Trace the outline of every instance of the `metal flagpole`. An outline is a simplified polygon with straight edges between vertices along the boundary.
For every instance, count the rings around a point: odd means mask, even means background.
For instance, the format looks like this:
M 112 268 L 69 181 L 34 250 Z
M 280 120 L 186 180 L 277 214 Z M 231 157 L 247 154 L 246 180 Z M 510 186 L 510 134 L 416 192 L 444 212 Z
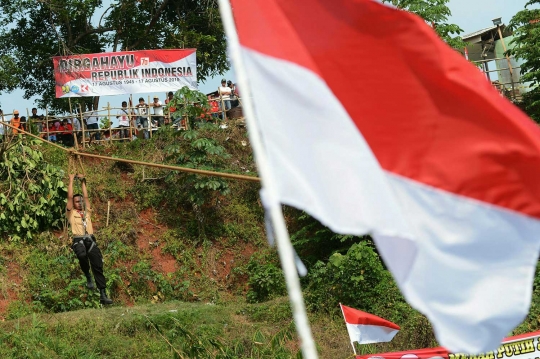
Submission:
M 265 206 L 273 226 L 281 263 L 283 269 L 297 332 L 300 338 L 303 357 L 307 359 L 317 359 L 318 355 L 313 338 L 306 311 L 295 263 L 294 250 L 290 241 L 277 193 L 273 179 L 273 174 L 266 156 L 255 117 L 255 113 L 252 101 L 250 88 L 241 53 L 240 45 L 229 0 L 219 0 L 219 7 L 228 42 L 230 56 L 234 66 L 242 91 L 245 92 L 243 105 L 246 112 L 246 119 L 249 137 L 260 175 L 262 186 L 264 192 Z
M 339 302 L 340 308 L 341 309 L 344 319 L 345 323 L 347 324 L 347 323 L 344 312 L 342 306 L 341 302 L 340 304 Z M 354 354 L 357 355 L 356 348 L 355 350 L 354 342 L 352 341 L 350 342 L 353 349 Z M 348 329 L 347 330 L 348 332 Z

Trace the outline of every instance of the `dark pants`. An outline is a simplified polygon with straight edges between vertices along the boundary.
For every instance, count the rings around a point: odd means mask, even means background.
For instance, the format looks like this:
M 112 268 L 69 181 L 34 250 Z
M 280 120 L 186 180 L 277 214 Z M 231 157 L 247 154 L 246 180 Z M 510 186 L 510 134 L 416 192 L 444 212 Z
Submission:
M 121 125 L 119 125 L 120 131 L 120 138 L 125 139 L 131 139 L 130 136 L 129 126 Z
M 99 128 L 99 124 L 97 123 L 93 123 L 95 124 L 89 124 L 87 125 L 87 129 L 92 130 L 98 130 Z M 100 136 L 100 132 L 98 131 L 94 131 L 96 132 L 90 132 L 90 137 L 95 136 L 95 139 L 99 141 L 101 139 Z
M 74 139 L 72 134 L 61 134 L 60 136 L 60 140 L 65 146 L 72 147 L 74 146 Z
M 72 248 L 79 261 L 80 266 L 85 275 L 89 275 L 91 267 L 98 290 L 99 289 L 106 289 L 106 280 L 103 271 L 103 258 L 100 250 L 95 243 L 95 240 L 90 239 L 90 237 L 74 237 L 73 240 Z

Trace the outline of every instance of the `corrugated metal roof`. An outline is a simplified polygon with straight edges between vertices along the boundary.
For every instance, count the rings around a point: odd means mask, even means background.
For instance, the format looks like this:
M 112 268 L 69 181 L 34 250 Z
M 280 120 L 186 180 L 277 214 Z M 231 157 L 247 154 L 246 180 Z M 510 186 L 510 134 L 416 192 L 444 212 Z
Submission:
M 481 30 L 476 31 L 472 33 L 461 36 L 463 40 L 481 35 L 482 35 L 491 31 L 497 29 L 497 26 L 490 26 L 492 27 L 485 28 Z M 505 29 L 505 25 L 503 24 L 499 26 L 501 26 L 501 30 Z

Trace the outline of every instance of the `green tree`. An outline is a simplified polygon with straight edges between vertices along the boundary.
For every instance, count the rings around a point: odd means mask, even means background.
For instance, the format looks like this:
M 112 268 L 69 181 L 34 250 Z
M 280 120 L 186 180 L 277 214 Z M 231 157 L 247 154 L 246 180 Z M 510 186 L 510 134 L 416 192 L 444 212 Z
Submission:
M 529 7 L 540 4 L 540 0 L 530 0 L 525 4 L 525 9 L 517 13 L 510 22 L 510 26 L 514 34 L 514 38 L 511 43 L 515 46 L 507 52 L 524 61 L 521 66 L 522 81 L 531 83 L 531 90 L 523 96 L 523 100 L 521 104 L 523 108 L 536 122 L 540 123 L 540 90 L 539 86 L 540 82 L 540 9 L 533 9 Z
M 15 64 L 15 61 L 11 57 L 3 55 L 4 56 L 0 56 L 0 93 L 3 91 L 10 91 L 14 89 L 17 85 L 17 78 L 18 70 Z
M 55 98 L 55 84 L 51 57 L 77 54 L 146 49 L 197 48 L 197 73 L 200 80 L 222 73 L 228 69 L 225 38 L 216 1 L 180 0 L 158 0 L 154 1 L 124 0 L 111 3 L 107 8 L 101 0 L 22 0 L 18 1 L 0 0 L 0 80 L 6 75 L 9 82 L 0 81 L 0 91 L 12 89 L 14 84 L 23 89 L 25 98 L 37 96 L 40 107 L 50 106 L 48 109 L 68 111 L 67 100 Z M 83 98 L 76 101 L 91 104 L 96 108 L 98 98 Z
M 462 49 L 466 44 L 458 35 L 464 31 L 458 25 L 447 23 L 448 17 L 451 16 L 451 11 L 447 5 L 450 0 L 383 0 L 383 2 L 390 3 L 400 9 L 403 9 L 413 13 L 423 18 L 428 24 L 432 26 L 440 37 L 452 47 L 456 49 Z

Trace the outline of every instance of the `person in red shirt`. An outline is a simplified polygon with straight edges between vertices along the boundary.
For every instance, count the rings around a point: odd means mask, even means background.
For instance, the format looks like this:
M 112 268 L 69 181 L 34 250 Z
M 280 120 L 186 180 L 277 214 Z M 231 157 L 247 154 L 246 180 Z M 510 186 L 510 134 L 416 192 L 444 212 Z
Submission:
M 69 147 L 73 147 L 74 143 L 73 132 L 73 128 L 71 124 L 69 123 L 68 119 L 63 119 L 62 124 L 63 130 L 64 130 L 61 135 L 61 141 L 64 145 Z
M 62 139 L 62 134 L 64 130 L 62 125 L 61 125 L 60 121 L 56 120 L 53 124 L 49 131 L 49 132 L 53 135 L 49 137 L 53 137 L 52 141 L 55 142 L 60 142 Z
M 212 96 L 213 95 L 208 95 L 207 97 L 209 101 L 209 105 L 211 106 L 210 112 L 210 115 L 214 118 L 219 118 L 219 116 L 218 112 L 220 112 L 219 104 L 218 101 L 213 99 Z
M 165 119 L 165 123 L 168 124 L 172 124 L 175 120 L 173 115 L 176 111 L 176 107 L 171 106 L 168 110 L 168 114 Z M 171 90 L 169 93 L 168 91 L 168 97 L 165 101 L 165 104 L 169 104 L 169 102 L 174 98 L 174 94 Z

